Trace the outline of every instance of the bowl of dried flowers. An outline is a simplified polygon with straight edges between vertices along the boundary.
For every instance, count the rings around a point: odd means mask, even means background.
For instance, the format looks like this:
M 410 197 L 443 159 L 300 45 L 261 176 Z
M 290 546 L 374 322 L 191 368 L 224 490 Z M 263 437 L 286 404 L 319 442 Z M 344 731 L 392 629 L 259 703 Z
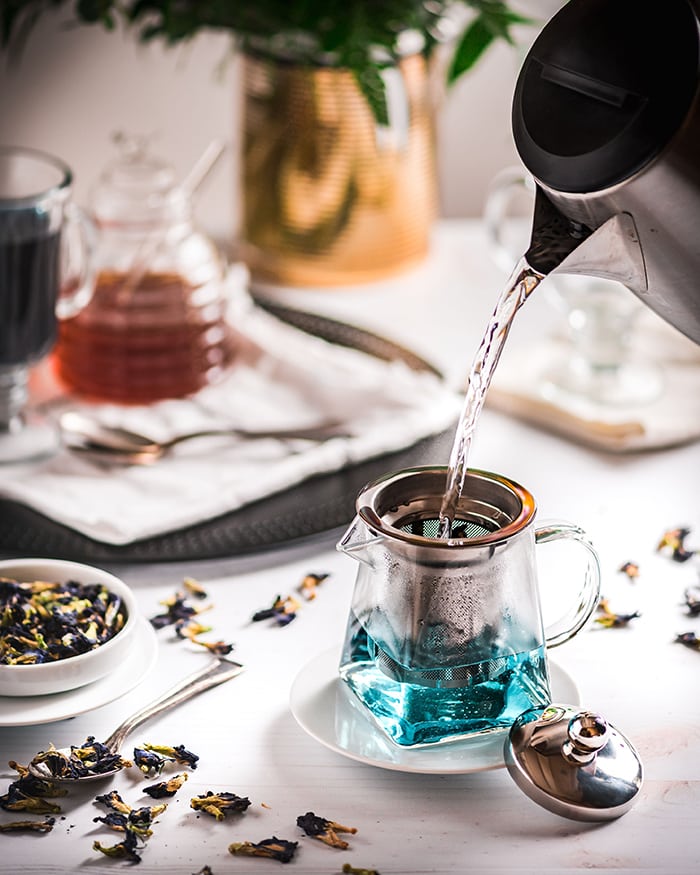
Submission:
M 0 561 L 0 696 L 31 696 L 65 692 L 86 685 L 106 676 L 122 662 L 131 646 L 139 617 L 135 596 L 123 581 L 102 569 L 75 562 L 46 559 L 16 559 Z

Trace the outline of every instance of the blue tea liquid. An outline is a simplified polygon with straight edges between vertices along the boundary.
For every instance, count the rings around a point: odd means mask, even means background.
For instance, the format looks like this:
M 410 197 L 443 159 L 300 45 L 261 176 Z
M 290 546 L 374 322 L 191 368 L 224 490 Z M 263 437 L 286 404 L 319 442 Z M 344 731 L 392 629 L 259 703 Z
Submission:
M 429 745 L 509 729 L 515 718 L 528 708 L 548 704 L 551 699 L 545 649 L 541 646 L 530 651 L 496 657 L 497 671 L 488 662 L 466 667 L 468 672 L 473 669 L 474 679 L 459 687 L 443 688 L 394 680 L 377 667 L 375 660 L 376 645 L 356 619 L 352 617 L 339 670 L 341 677 L 392 741 L 403 746 Z

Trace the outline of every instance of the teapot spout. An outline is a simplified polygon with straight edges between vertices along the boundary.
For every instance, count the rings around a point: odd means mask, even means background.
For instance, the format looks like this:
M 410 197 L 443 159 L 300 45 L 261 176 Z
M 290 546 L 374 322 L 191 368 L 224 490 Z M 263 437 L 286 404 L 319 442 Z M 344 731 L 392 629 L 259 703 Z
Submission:
M 359 562 L 373 567 L 369 548 L 383 540 L 383 536 L 371 528 L 362 517 L 358 514 L 337 544 L 337 549 Z M 363 515 L 367 512 L 368 508 L 363 508 Z M 374 511 L 368 511 L 373 515 Z
M 593 229 L 568 217 L 558 209 L 538 184 L 537 184 L 530 246 L 525 256 L 529 266 L 543 275 L 555 272 L 569 274 L 581 274 L 619 281 L 638 295 L 648 292 L 648 279 L 638 233 L 632 216 L 625 211 L 612 215 L 599 226 Z

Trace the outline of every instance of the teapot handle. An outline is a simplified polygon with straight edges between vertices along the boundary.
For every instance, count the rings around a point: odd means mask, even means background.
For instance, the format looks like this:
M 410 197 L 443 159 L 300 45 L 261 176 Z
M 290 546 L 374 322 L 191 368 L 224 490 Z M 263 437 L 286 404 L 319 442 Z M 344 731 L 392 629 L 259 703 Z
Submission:
M 582 546 L 587 554 L 587 561 L 583 584 L 573 604 L 565 614 L 545 628 L 545 645 L 550 648 L 558 646 L 573 637 L 590 618 L 600 599 L 601 577 L 599 557 L 583 529 L 570 523 L 559 521 L 552 521 L 535 529 L 535 545 L 544 544 L 563 539 L 569 539 Z

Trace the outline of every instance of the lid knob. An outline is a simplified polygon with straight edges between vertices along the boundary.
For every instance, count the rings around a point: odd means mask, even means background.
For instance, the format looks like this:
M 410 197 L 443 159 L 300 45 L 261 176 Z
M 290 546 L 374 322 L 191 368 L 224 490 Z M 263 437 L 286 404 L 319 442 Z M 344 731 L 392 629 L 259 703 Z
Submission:
M 515 720 L 505 741 L 504 754 L 507 767 L 516 784 L 533 800 L 550 811 L 571 819 L 586 821 L 604 821 L 614 819 L 627 812 L 635 802 L 642 784 L 642 764 L 635 749 L 625 736 L 594 711 L 581 710 L 566 705 L 553 704 L 527 710 Z
M 591 711 L 585 711 L 578 714 L 570 720 L 567 729 L 568 738 L 562 746 L 562 754 L 567 761 L 579 765 L 587 764 L 593 761 L 598 751 L 602 749 L 608 742 L 610 732 L 607 722 L 599 715 Z

